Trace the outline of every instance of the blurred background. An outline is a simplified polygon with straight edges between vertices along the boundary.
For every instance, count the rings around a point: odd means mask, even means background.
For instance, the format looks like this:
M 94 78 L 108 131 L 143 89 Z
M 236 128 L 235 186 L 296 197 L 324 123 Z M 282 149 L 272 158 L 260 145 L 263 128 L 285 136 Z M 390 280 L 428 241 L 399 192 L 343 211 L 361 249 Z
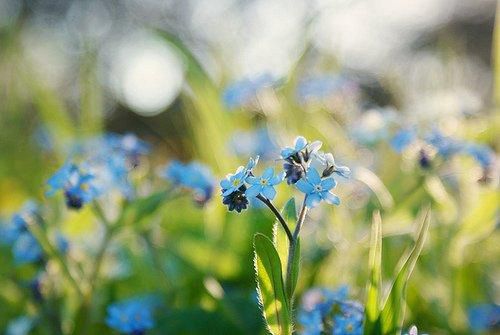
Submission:
M 353 178 L 336 186 L 343 205 L 311 212 L 304 234 L 303 265 L 298 295 L 314 286 L 350 285 L 353 296 L 362 302 L 367 274 L 367 254 L 372 210 L 381 209 L 384 225 L 384 275 L 389 279 L 403 250 L 412 243 L 413 221 L 421 206 L 431 203 L 434 211 L 429 240 L 410 283 L 406 321 L 431 334 L 465 334 L 487 332 L 489 327 L 474 327 L 470 308 L 498 303 L 500 236 L 498 229 L 498 164 L 478 164 L 468 156 L 434 159 L 431 171 L 422 168 L 422 147 L 398 151 L 391 147 L 391 139 L 399 129 L 413 128 L 422 136 L 435 129 L 452 138 L 488 146 L 498 157 L 500 117 L 500 31 L 495 31 L 496 0 L 247 0 L 188 0 L 180 1 L 138 0 L 0 0 L 0 216 L 7 219 L 29 198 L 44 204 L 44 183 L 65 160 L 72 142 L 105 132 L 134 133 L 154 146 L 148 162 L 150 170 L 173 159 L 199 161 L 209 166 L 218 180 L 257 153 L 265 164 L 279 166 L 279 148 L 291 144 L 296 135 L 322 140 L 326 151 L 332 151 L 337 161 L 352 168 Z M 244 216 L 226 212 L 216 189 L 214 199 L 203 208 L 194 207 L 188 198 L 167 203 L 151 224 L 159 233 L 156 242 L 166 278 L 160 288 L 153 259 L 141 264 L 146 247 L 127 233 L 120 237 L 106 270 L 109 280 L 103 286 L 101 312 L 107 302 L 135 294 L 164 293 L 167 312 L 161 318 L 158 334 L 202 334 L 207 327 L 217 334 L 254 334 L 264 332 L 255 298 L 251 240 L 255 231 L 270 231 L 274 217 L 257 207 Z M 0 270 L 0 303 L 0 329 L 29 308 L 23 294 L 9 282 L 28 276 L 11 266 Z M 88 239 L 95 231 L 91 211 L 64 213 L 63 228 L 76 248 L 88 248 Z M 276 202 L 280 207 L 295 191 L 282 184 Z M 104 333 L 105 325 L 96 316 L 95 327 Z M 132 241 L 124 248 L 120 241 Z

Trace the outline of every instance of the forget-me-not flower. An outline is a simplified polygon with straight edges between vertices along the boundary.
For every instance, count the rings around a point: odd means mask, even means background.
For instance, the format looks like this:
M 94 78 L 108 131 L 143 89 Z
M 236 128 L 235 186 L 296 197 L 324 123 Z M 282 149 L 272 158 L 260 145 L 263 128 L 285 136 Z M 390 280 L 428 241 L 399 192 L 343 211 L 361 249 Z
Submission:
M 481 304 L 470 307 L 468 311 L 468 317 L 470 328 L 476 332 L 482 332 L 500 327 L 500 305 L 496 304 Z
M 277 81 L 269 74 L 263 74 L 253 78 L 248 78 L 235 82 L 224 89 L 222 98 L 224 103 L 227 107 L 231 109 L 235 108 L 242 107 L 250 103 L 258 94 L 262 89 L 273 87 Z
M 323 200 L 330 204 L 340 205 L 340 201 L 339 197 L 334 194 L 330 192 L 336 185 L 336 181 L 330 177 L 322 179 L 318 172 L 315 168 L 310 168 L 306 174 L 305 178 L 300 179 L 296 184 L 297 188 L 302 192 L 306 194 L 306 207 L 312 208 L 319 204 Z
M 41 246 L 32 234 L 28 232 L 23 232 L 17 239 L 14 243 L 12 249 L 13 254 L 15 263 L 18 264 L 33 263 L 38 261 L 42 259 L 43 254 Z
M 396 134 L 391 140 L 390 143 L 392 147 L 396 152 L 400 153 L 410 145 L 417 139 L 417 135 L 414 129 L 400 129 Z
M 294 147 L 286 147 L 281 152 L 281 157 L 286 161 L 283 165 L 285 172 L 285 176 L 289 185 L 294 184 L 305 175 L 309 166 L 311 157 L 315 155 L 323 144 L 319 141 L 315 141 L 310 144 L 304 137 L 300 136 L 295 139 Z
M 315 155 L 320 163 L 326 166 L 322 174 L 322 177 L 328 177 L 334 173 L 345 178 L 349 178 L 351 174 L 350 169 L 346 166 L 340 166 L 336 164 L 333 155 L 330 153 L 317 152 Z
M 148 303 L 137 299 L 133 299 L 110 305 L 107 309 L 107 313 L 106 324 L 110 327 L 121 333 L 135 335 L 143 334 L 148 330 L 154 328 L 154 322 L 151 307 Z
M 261 177 L 250 176 L 246 178 L 247 183 L 251 185 L 245 192 L 246 197 L 254 197 L 260 194 L 269 200 L 273 200 L 276 195 L 276 191 L 274 187 L 275 186 L 283 181 L 284 177 L 283 173 L 276 175 L 274 174 L 274 170 L 272 167 L 268 167 L 263 173 Z
M 95 176 L 87 172 L 84 172 L 80 167 L 73 163 L 67 163 L 48 180 L 47 183 L 50 188 L 47 194 L 52 195 L 59 190 L 63 190 L 66 199 L 66 203 L 69 208 L 76 209 L 80 209 L 85 204 L 91 201 L 99 195 L 99 190 L 95 184 Z
M 489 169 L 493 164 L 495 159 L 495 155 L 492 149 L 485 145 L 479 144 L 469 144 L 465 146 L 465 152 L 475 159 L 483 169 Z

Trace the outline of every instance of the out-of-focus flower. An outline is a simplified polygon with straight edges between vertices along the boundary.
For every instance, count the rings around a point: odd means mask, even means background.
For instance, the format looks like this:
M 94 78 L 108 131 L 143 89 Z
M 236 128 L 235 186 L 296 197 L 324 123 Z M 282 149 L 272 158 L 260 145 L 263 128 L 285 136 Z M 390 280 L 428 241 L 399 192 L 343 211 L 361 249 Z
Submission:
M 135 134 L 129 133 L 124 135 L 112 134 L 107 134 L 104 139 L 107 141 L 111 148 L 120 152 L 124 154 L 132 168 L 139 165 L 140 157 L 146 155 L 150 152 L 150 145 L 146 142 L 138 138 Z
M 41 247 L 38 242 L 33 235 L 28 232 L 23 232 L 17 239 L 14 243 L 12 250 L 14 256 L 14 260 L 16 264 L 20 264 L 31 263 L 41 260 L 43 253 Z
M 460 152 L 464 148 L 463 143 L 450 137 L 444 135 L 437 130 L 433 130 L 425 139 L 426 142 L 434 147 L 439 155 L 446 159 Z
M 346 91 L 357 91 L 357 85 L 353 82 L 340 75 L 323 75 L 314 77 L 307 78 L 300 81 L 296 91 L 297 97 L 300 102 L 307 102 L 311 100 L 321 100 L 329 97 L 337 93 L 342 93 Z
M 419 335 L 418 332 L 418 330 L 416 326 L 414 324 L 405 335 Z M 428 335 L 426 334 L 420 334 L 423 335 Z
M 202 204 L 206 203 L 212 196 L 214 188 L 214 178 L 208 167 L 197 162 L 192 162 L 187 164 L 177 161 L 172 161 L 164 170 L 161 174 L 165 178 L 171 181 L 175 185 L 189 189 L 193 191 L 195 200 L 197 203 Z
M 261 90 L 272 87 L 276 84 L 276 80 L 269 74 L 263 74 L 254 78 L 249 78 L 238 81 L 233 83 L 224 89 L 222 98 L 224 103 L 228 108 L 232 109 L 242 107 L 252 102 L 256 97 Z
M 340 205 L 340 199 L 334 194 L 330 192 L 336 185 L 336 181 L 332 177 L 326 178 L 321 178 L 318 172 L 315 168 L 310 168 L 306 174 L 305 178 L 300 179 L 296 184 L 297 188 L 302 192 L 306 194 L 306 203 L 307 207 L 312 208 L 318 205 L 322 200 L 330 204 Z
M 107 313 L 106 324 L 110 327 L 121 333 L 133 335 L 140 334 L 144 334 L 144 332 L 154 327 L 154 323 L 151 305 L 145 301 L 138 299 L 132 299 L 126 301 L 115 303 L 111 305 L 107 308 Z
M 390 143 L 392 147 L 396 152 L 400 153 L 410 145 L 417 139 L 417 135 L 414 129 L 401 129 L 401 130 L 397 132 L 395 136 L 391 139 Z
M 363 307 L 357 302 L 347 300 L 348 288 L 344 286 L 339 289 L 334 291 L 326 289 L 313 289 L 305 293 L 303 298 L 302 305 L 299 311 L 298 318 L 301 330 L 299 334 L 308 335 L 332 334 L 339 335 L 354 334 L 358 335 L 362 334 L 363 326 L 363 316 L 364 318 Z
M 486 331 L 492 329 L 500 329 L 500 305 L 494 304 L 481 304 L 470 307 L 468 311 L 468 318 L 471 329 L 477 332 Z
M 72 209 L 80 209 L 85 204 L 91 201 L 99 195 L 102 190 L 95 184 L 96 180 L 94 175 L 85 171 L 83 167 L 80 167 L 73 163 L 67 163 L 46 182 L 50 188 L 47 193 L 49 196 L 54 194 L 59 190 L 63 190 L 66 200 L 67 206 Z
M 258 156 L 264 159 L 271 159 L 275 157 L 280 150 L 270 136 L 268 129 L 264 127 L 259 128 L 259 129 L 251 131 L 238 131 L 234 133 L 229 144 L 231 149 L 238 155 L 245 156 Z
M 247 183 L 251 185 L 246 191 L 245 194 L 248 197 L 254 197 L 260 194 L 270 200 L 273 200 L 276 195 L 276 191 L 274 187 L 283 181 L 284 177 L 284 172 L 277 175 L 274 174 L 274 169 L 270 167 L 264 171 L 261 177 L 250 176 L 246 179 Z
M 471 144 L 473 143 L 465 145 L 465 152 L 477 161 L 483 169 L 489 169 L 493 164 L 495 159 L 495 155 L 493 151 L 488 146 L 479 144 Z
M 381 141 L 388 140 L 390 135 L 390 129 L 398 122 L 398 115 L 395 110 L 388 108 L 374 108 L 363 112 L 349 128 L 349 132 L 354 140 L 363 145 L 371 146 Z
M 9 223 L 5 224 L 4 226 L 0 227 L 0 242 L 11 245 L 16 241 L 21 234 L 27 231 L 28 220 L 32 220 L 38 211 L 38 207 L 33 201 L 29 201 L 24 204 L 20 211 L 14 214 L 13 215 Z
M 35 324 L 35 320 L 31 317 L 27 316 L 21 316 L 9 322 L 8 326 L 7 324 L 5 335 L 28 335 L 31 331 L 33 328 Z

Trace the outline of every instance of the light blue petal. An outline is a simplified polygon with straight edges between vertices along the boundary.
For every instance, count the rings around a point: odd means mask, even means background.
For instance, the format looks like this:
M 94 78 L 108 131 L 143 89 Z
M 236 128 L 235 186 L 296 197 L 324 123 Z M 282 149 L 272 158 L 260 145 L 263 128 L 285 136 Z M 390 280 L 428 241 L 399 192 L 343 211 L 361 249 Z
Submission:
M 232 186 L 231 182 L 227 179 L 225 179 L 220 182 L 220 184 L 221 188 L 226 189 L 226 190 L 232 187 Z
M 245 195 L 250 198 L 256 197 L 261 191 L 262 189 L 263 188 L 259 185 L 253 185 L 245 191 Z
M 306 194 L 312 193 L 314 189 L 313 185 L 303 179 L 300 179 L 295 185 L 300 191 Z
M 321 178 L 318 172 L 315 168 L 310 168 L 308 172 L 307 173 L 307 178 L 310 183 L 314 185 L 317 185 L 321 183 Z
M 284 172 L 279 173 L 279 174 L 272 177 L 269 182 L 270 185 L 276 185 L 280 183 L 284 180 L 285 174 L 285 172 Z
M 351 174 L 351 173 L 350 169 L 346 166 L 336 166 L 334 172 L 339 175 L 345 178 L 349 178 Z
M 312 194 L 308 194 L 306 198 L 306 206 L 309 208 L 313 208 L 318 205 L 321 201 L 321 197 L 319 194 L 315 193 L 310 193 Z
M 256 177 L 252 176 L 248 176 L 250 177 L 247 177 L 246 182 L 252 185 L 256 185 L 260 184 L 260 179 Z
M 294 153 L 294 149 L 290 148 L 286 147 L 288 148 L 284 148 L 286 149 L 281 150 L 281 154 L 282 158 L 288 158 L 290 156 Z
M 328 192 L 324 192 L 323 194 L 322 192 L 322 196 L 325 201 L 330 204 L 338 205 L 340 204 L 340 200 L 338 196 L 332 193 Z
M 307 144 L 307 140 L 303 137 L 302 136 L 298 136 L 295 140 L 295 151 L 299 151 L 305 148 Z
M 268 199 L 273 200 L 277 193 L 273 186 L 267 186 L 263 188 L 262 192 L 263 196 L 267 198 Z
M 223 192 L 222 194 L 224 197 L 229 195 L 235 191 L 236 189 L 232 187 L 228 189 Z
M 274 174 L 274 169 L 271 167 L 267 167 L 262 176 L 262 178 L 269 180 Z
M 323 189 L 324 190 L 328 191 L 335 187 L 336 185 L 336 181 L 332 178 L 328 178 L 321 181 L 321 185 Z

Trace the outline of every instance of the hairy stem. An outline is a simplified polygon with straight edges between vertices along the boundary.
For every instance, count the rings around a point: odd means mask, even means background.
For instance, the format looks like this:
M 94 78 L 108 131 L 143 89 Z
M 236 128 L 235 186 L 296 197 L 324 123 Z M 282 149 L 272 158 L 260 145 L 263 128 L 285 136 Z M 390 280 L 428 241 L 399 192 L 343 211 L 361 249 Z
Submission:
M 297 243 L 301 228 L 305 219 L 307 213 L 306 200 L 307 195 L 304 199 L 302 206 L 296 226 L 291 240 L 290 241 L 289 246 L 287 263 L 286 272 L 286 278 L 285 283 L 289 284 L 291 281 L 293 261 L 295 257 Z M 289 293 L 290 304 L 292 303 L 293 293 L 295 292 L 291 291 Z
M 292 243 L 293 239 L 292 233 L 291 232 L 286 222 L 281 214 L 277 209 L 272 203 L 271 201 L 264 197 L 259 194 L 257 198 L 261 201 L 269 208 L 270 208 L 282 226 L 286 233 L 290 244 Z

